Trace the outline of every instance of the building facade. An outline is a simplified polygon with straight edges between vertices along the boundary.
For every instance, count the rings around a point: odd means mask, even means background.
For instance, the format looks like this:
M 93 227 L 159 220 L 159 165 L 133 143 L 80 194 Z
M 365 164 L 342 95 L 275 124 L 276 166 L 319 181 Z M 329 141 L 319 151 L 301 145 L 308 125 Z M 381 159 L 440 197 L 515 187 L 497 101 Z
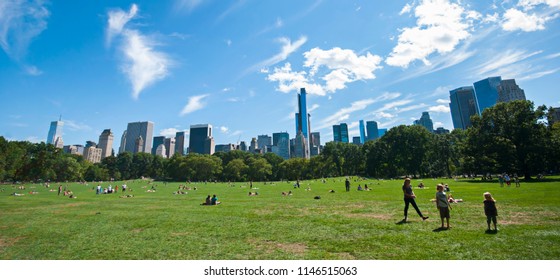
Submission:
M 430 117 L 429 114 L 429 112 L 422 112 L 422 115 L 420 119 L 414 121 L 414 125 L 419 125 L 425 128 L 431 133 L 433 133 L 433 122 Z
M 335 142 L 338 142 L 349 143 L 349 138 L 348 127 L 346 123 L 341 123 L 338 125 L 333 125 L 333 138 Z
M 174 154 L 175 152 L 175 147 L 176 141 L 174 137 L 169 137 L 171 138 L 165 138 L 164 143 L 166 150 L 166 156 L 167 158 L 171 158 Z
M 377 122 L 373 121 L 367 121 L 366 124 L 367 135 L 367 139 L 368 141 L 377 139 L 378 138 L 379 138 L 378 126 Z
M 494 106 L 498 100 L 498 87 L 501 81 L 501 76 L 495 77 L 489 77 L 474 83 L 475 96 L 479 114 L 481 114 L 484 109 Z
M 515 79 L 508 79 L 506 80 L 502 80 L 498 86 L 498 102 L 508 102 L 516 100 L 526 100 L 526 98 L 524 90 L 519 87 L 516 83 Z
M 460 87 L 456 89 L 450 91 L 450 103 L 449 103 L 452 119 L 453 125 L 455 129 L 461 129 L 465 130 L 472 125 L 471 120 L 470 121 L 471 116 L 479 114 L 478 107 L 476 103 L 474 88 L 471 86 L 464 87 Z
M 181 155 L 185 155 L 185 143 L 186 133 L 183 131 L 179 131 L 181 132 L 176 132 L 175 139 L 175 153 L 177 153 Z
M 152 151 L 153 129 L 154 123 L 149 121 L 144 122 L 138 122 L 128 123 L 124 143 L 124 152 L 130 152 L 134 153 L 138 152 L 151 153 Z
M 276 154 L 286 160 L 290 158 L 290 140 L 288 132 L 279 132 L 277 133 L 273 133 L 272 140 L 272 152 Z
M 101 134 L 99 137 L 99 141 L 98 148 L 102 149 L 101 159 L 108 157 L 112 155 L 113 139 L 114 138 L 113 134 L 110 129 L 105 129 Z
M 50 125 L 50 126 L 46 143 L 54 145 L 58 138 L 62 139 L 62 129 L 64 124 L 63 122 L 59 120 L 60 121 L 52 121 Z
M 308 114 L 306 100 L 306 92 L 305 88 L 301 88 L 297 96 L 298 98 L 298 111 L 295 115 L 296 127 L 296 138 L 300 131 L 304 138 L 304 147 L 302 147 L 306 150 L 301 153 L 306 157 L 304 158 L 309 158 L 310 152 L 309 154 L 310 146 L 310 135 L 311 127 L 310 118 L 310 114 Z
M 212 129 L 212 125 L 208 124 L 200 124 L 196 125 L 190 125 L 189 142 L 189 153 L 207 154 L 211 154 L 214 150 L 213 144 Z M 212 139 L 212 141 L 209 140 Z

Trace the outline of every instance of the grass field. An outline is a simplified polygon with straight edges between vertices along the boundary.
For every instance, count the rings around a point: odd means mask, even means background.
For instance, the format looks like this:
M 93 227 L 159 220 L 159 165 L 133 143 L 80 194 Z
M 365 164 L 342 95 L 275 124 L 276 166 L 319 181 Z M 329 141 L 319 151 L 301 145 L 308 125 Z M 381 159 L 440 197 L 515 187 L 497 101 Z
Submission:
M 86 185 L 74 183 L 65 184 L 78 198 L 70 199 L 39 185 L 26 184 L 26 190 L 17 190 L 11 185 L 1 185 L 0 200 L 0 259 L 91 259 L 156 259 L 203 260 L 272 259 L 279 260 L 306 259 L 458 259 L 462 260 L 481 259 L 560 259 L 560 183 L 558 178 L 542 182 L 522 182 L 520 188 L 500 186 L 496 183 L 442 180 L 450 185 L 453 197 L 465 199 L 462 203 L 454 204 L 451 213 L 451 230 L 435 231 L 440 225 L 437 209 L 431 200 L 435 195 L 435 186 L 439 181 L 423 179 L 427 189 L 414 189 L 419 207 L 430 219 L 422 221 L 411 206 L 408 223 L 398 224 L 403 217 L 402 181 L 352 180 L 352 192 L 345 192 L 343 177 L 327 180 L 303 181 L 297 190 L 289 182 L 253 183 L 259 196 L 248 196 L 249 187 L 248 183 L 191 183 L 190 187 L 198 187 L 184 195 L 173 195 L 180 183 L 145 182 L 140 180 L 127 182 L 133 198 L 119 198 L 123 193 L 96 195 L 93 182 Z M 485 233 L 486 225 L 482 201 L 484 191 L 491 191 L 497 201 L 499 232 L 495 234 Z M 217 194 L 222 204 L 217 206 L 200 206 L 208 194 Z M 357 184 L 367 184 L 373 191 L 356 191 Z M 153 185 L 157 185 L 155 193 L 145 192 Z M 280 194 L 291 190 L 293 195 L 284 197 Z M 24 193 L 24 196 L 11 196 L 13 192 Z M 421 180 L 413 180 L 415 187 Z

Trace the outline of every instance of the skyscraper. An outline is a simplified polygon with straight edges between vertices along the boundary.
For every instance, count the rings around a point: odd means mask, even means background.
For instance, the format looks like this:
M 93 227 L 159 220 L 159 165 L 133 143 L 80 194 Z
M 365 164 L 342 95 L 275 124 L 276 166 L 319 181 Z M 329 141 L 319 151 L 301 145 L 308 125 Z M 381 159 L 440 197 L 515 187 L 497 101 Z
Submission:
M 98 148 L 102 149 L 101 155 L 101 159 L 111 156 L 112 153 L 113 141 L 114 136 L 110 129 L 105 129 L 103 131 L 99 137 L 99 141 Z
M 272 152 L 285 159 L 289 159 L 290 157 L 290 146 L 289 141 L 290 143 L 289 134 L 286 132 L 281 132 L 277 133 L 273 133 L 272 140 L 273 140 L 272 147 Z
M 310 133 L 310 115 L 307 111 L 306 98 L 306 92 L 305 88 L 301 88 L 297 96 L 298 98 L 298 112 L 295 117 L 296 125 L 296 140 L 298 137 L 298 132 L 302 134 L 305 141 L 303 141 L 304 145 L 303 147 L 305 151 L 299 154 L 303 154 L 305 158 L 309 158 L 309 147 L 310 143 L 309 139 Z
M 379 127 L 378 132 L 379 137 L 381 137 L 387 133 L 387 129 L 385 128 L 380 128 Z
M 515 79 L 510 79 L 506 80 L 502 80 L 498 86 L 498 102 L 508 102 L 516 100 L 526 100 L 526 97 L 523 89 L 522 89 L 516 84 Z
M 179 132 L 177 132 L 175 138 L 175 153 L 179 153 L 180 155 L 184 155 L 185 153 L 185 132 L 183 131 Z
M 47 142 L 45 143 L 54 145 L 57 140 L 57 138 L 62 138 L 62 128 L 64 124 L 61 120 L 57 121 L 52 121 L 50 125 L 50 128 L 48 133 Z
M 422 115 L 420 119 L 413 122 L 415 123 L 413 124 L 422 126 L 425 128 L 431 133 L 433 133 L 433 122 L 430 117 L 429 114 L 429 112 L 422 112 Z
M 270 151 L 267 151 L 267 147 L 271 146 L 272 144 L 272 137 L 271 137 L 267 135 L 258 135 L 257 140 L 257 145 L 261 151 L 261 153 L 265 153 Z
M 151 153 L 152 148 L 153 132 L 153 122 L 148 121 L 144 122 L 138 122 L 128 123 L 127 129 L 126 131 L 124 151 L 127 152 L 133 152 L 131 153 L 140 152 Z M 140 142 L 139 136 L 141 138 L 142 146 L 138 145 Z
M 251 140 L 249 148 L 249 150 L 251 153 L 255 153 L 258 152 L 258 143 L 257 139 L 253 137 Z
M 208 124 L 200 124 L 196 125 L 190 125 L 189 146 L 189 153 L 208 154 L 213 153 L 214 149 L 213 144 L 212 129 L 212 125 Z M 212 141 L 209 140 L 212 139 Z
M 349 143 L 348 127 L 346 123 L 341 123 L 338 125 L 333 125 L 333 137 L 335 142 L 338 142 Z
M 378 127 L 378 126 L 377 122 L 373 121 L 368 121 L 366 122 L 367 136 L 367 140 L 374 140 L 378 138 L 379 138 Z
M 167 158 L 171 158 L 174 155 L 175 151 L 175 146 L 176 142 L 174 137 L 169 137 L 171 138 L 165 138 L 164 143 L 166 150 L 166 156 Z
M 294 149 L 294 153 L 295 157 L 302 158 L 309 158 L 310 156 L 308 146 L 309 148 L 309 146 L 302 132 L 300 130 L 296 136 L 295 140 Z
M 165 143 L 165 136 L 157 136 L 153 137 L 153 146 L 151 152 L 154 155 L 158 154 L 156 153 L 159 146 L 160 145 Z
M 311 157 L 319 155 L 321 150 L 320 132 L 312 132 L 311 135 L 310 151 L 310 155 Z
M 366 139 L 366 132 L 365 125 L 363 120 L 359 120 L 359 122 L 360 142 L 361 144 L 365 143 Z
M 475 96 L 478 108 L 479 115 L 483 112 L 483 110 L 496 104 L 498 100 L 498 86 L 501 81 L 501 76 L 491 77 L 479 81 L 474 83 Z
M 352 143 L 356 145 L 362 145 L 360 136 L 354 136 L 352 139 Z
M 450 91 L 450 102 L 449 104 L 452 117 L 453 125 L 455 129 L 462 129 L 464 130 L 471 126 L 470 117 L 474 115 L 479 113 L 476 103 L 474 88 L 471 86 L 467 86 L 465 87 L 461 87 Z
M 121 135 L 121 140 L 119 150 L 119 154 L 125 152 L 126 142 L 126 136 L 127 132 L 128 131 L 124 130 L 122 136 Z

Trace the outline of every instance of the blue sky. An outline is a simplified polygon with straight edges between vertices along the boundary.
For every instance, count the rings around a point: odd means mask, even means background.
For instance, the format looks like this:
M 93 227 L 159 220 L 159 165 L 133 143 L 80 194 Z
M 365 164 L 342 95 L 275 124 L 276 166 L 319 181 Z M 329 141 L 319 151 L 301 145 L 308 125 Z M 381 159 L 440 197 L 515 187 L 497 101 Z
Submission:
M 359 119 L 377 121 L 382 129 L 410 123 L 428 110 L 436 126 L 453 129 L 449 107 L 449 90 L 468 85 L 487 77 L 500 75 L 504 79 L 513 78 L 536 105 L 560 106 L 558 83 L 560 77 L 560 0 L 464 1 L 441 0 L 407 1 L 298 0 L 274 1 L 247 0 L 105 1 L 42 1 L 0 0 L 0 135 L 11 140 L 45 141 L 50 123 L 61 115 L 65 123 L 63 138 L 65 144 L 84 144 L 88 140 L 97 141 L 102 129 L 111 128 L 115 136 L 114 147 L 117 151 L 121 136 L 128 122 L 149 120 L 155 123 L 154 135 L 172 135 L 194 124 L 211 123 L 217 144 L 245 142 L 258 135 L 282 131 L 295 135 L 294 115 L 297 103 L 296 94 L 300 87 L 307 88 L 312 130 L 321 132 L 322 143 L 332 140 L 332 124 L 348 122 L 351 136 L 358 136 Z

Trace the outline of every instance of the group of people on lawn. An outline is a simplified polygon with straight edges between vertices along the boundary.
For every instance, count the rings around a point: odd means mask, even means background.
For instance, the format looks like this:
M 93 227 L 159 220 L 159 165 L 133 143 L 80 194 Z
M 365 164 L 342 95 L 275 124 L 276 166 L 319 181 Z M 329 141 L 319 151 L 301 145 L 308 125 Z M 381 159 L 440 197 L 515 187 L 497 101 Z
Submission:
M 450 190 L 442 184 L 438 184 L 436 193 L 435 202 L 440 214 L 441 222 L 441 227 L 438 229 L 449 229 L 450 225 L 449 223 L 451 206 L 450 203 L 463 201 L 458 199 L 455 199 L 451 196 L 447 196 L 444 190 Z M 408 213 L 409 205 L 413 206 L 419 216 L 424 220 L 428 219 L 429 217 L 422 214 L 415 201 L 416 197 L 412 189 L 410 178 L 406 178 L 402 187 L 404 195 L 404 200 L 405 204 L 404 211 L 404 218 L 402 222 L 408 222 Z M 497 210 L 495 202 L 490 192 L 486 192 L 483 194 L 484 198 L 484 209 L 487 219 L 488 231 L 492 230 L 490 226 L 492 222 L 495 231 L 497 231 Z M 444 225 L 444 219 L 446 223 Z

